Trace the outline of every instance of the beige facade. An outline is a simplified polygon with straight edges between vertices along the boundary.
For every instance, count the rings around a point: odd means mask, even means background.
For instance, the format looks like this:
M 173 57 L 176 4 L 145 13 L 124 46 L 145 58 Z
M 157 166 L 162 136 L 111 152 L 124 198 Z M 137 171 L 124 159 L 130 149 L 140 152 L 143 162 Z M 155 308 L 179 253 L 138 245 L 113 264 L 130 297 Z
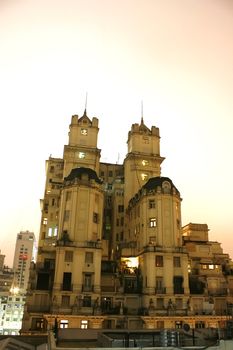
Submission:
M 191 327 L 223 327 L 231 314 L 233 279 L 232 263 L 228 255 L 223 253 L 219 243 L 208 241 L 208 225 L 195 224 L 181 225 L 181 201 L 180 192 L 169 178 L 161 176 L 161 164 L 164 159 L 160 154 L 160 143 L 159 128 L 152 126 L 150 130 L 141 119 L 140 124 L 133 124 L 128 135 L 128 152 L 123 164 L 100 163 L 100 151 L 97 146 L 98 134 L 98 118 L 89 119 L 85 111 L 83 117 L 73 116 L 71 120 L 68 143 L 64 148 L 63 158 L 49 158 L 46 163 L 46 179 L 44 197 L 41 201 L 42 214 L 37 263 L 32 266 L 22 331 L 27 332 L 45 331 L 48 327 L 53 327 L 56 321 L 60 327 L 81 328 L 127 328 L 131 329 L 172 328 L 179 328 L 188 323 Z

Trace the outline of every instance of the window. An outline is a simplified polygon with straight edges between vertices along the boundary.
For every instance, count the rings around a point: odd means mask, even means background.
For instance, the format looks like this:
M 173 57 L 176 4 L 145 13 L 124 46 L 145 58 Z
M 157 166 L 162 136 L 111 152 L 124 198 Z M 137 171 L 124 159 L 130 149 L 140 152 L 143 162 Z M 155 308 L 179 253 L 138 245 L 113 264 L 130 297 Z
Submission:
M 165 291 L 163 285 L 163 277 L 157 277 L 156 280 L 156 293 L 161 294 L 163 294 Z
M 84 296 L 83 301 L 83 307 L 91 307 L 91 296 Z
M 183 282 L 183 277 L 181 276 L 174 276 L 173 279 L 174 294 L 182 294 L 184 293 Z
M 53 198 L 52 201 L 52 206 L 56 205 L 55 204 L 55 198 Z
M 153 228 L 151 227 L 156 227 L 157 223 L 157 222 L 156 218 L 150 218 L 149 225 L 149 227 Z
M 69 307 L 70 305 L 70 296 L 68 295 L 62 295 L 62 298 L 61 303 L 63 307 Z
M 108 173 L 108 176 L 111 177 L 113 176 L 113 171 L 110 170 Z
M 50 173 L 54 173 L 54 166 L 51 166 L 50 169 Z
M 99 217 L 98 213 L 94 212 L 93 215 L 93 221 L 94 223 L 98 223 L 99 221 Z
M 63 287 L 62 285 L 63 290 L 70 291 L 71 289 L 71 283 L 72 273 L 68 272 L 64 272 L 63 275 Z
M 118 205 L 118 211 L 119 213 L 123 213 L 124 211 L 124 205 Z
M 66 192 L 66 201 L 69 201 L 71 198 L 71 191 L 67 191 L 69 192 Z
M 155 208 L 155 201 L 156 200 L 153 199 L 149 200 L 149 204 L 148 205 L 149 209 Z
M 88 327 L 88 321 L 86 320 L 81 320 L 81 329 L 87 329 Z
M 83 287 L 84 291 L 92 291 L 92 275 L 90 274 L 84 274 L 84 285 Z
M 181 267 L 180 257 L 173 257 L 173 263 L 174 267 Z
M 86 252 L 85 255 L 85 262 L 88 263 L 93 263 L 93 252 Z
M 163 256 L 159 255 L 157 255 L 156 258 L 156 267 L 163 267 Z
M 43 219 L 43 224 L 46 225 L 47 225 L 48 221 L 48 219 L 46 218 Z
M 157 308 L 159 309 L 163 309 L 164 305 L 164 299 L 162 298 L 157 298 Z
M 61 320 L 60 323 L 60 328 L 68 328 L 68 320 Z
M 73 251 L 65 251 L 65 262 L 72 262 L 73 260 Z
M 124 217 L 121 217 L 121 226 L 125 225 L 124 224 Z

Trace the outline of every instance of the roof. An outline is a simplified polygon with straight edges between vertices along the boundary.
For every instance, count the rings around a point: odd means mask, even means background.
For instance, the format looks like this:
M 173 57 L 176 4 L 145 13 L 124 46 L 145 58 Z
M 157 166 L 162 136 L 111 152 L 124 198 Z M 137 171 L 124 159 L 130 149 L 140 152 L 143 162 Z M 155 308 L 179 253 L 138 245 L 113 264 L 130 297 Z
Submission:
M 164 183 L 167 182 L 170 184 L 172 190 L 173 189 L 174 189 L 179 193 L 178 189 L 175 186 L 170 178 L 166 177 L 153 177 L 152 179 L 151 177 L 143 187 L 143 189 L 149 190 L 153 190 L 158 187 L 164 187 Z
M 94 170 L 90 168 L 83 167 L 79 167 L 71 170 L 70 174 L 66 177 L 65 177 L 64 181 L 71 181 L 75 179 L 76 178 L 81 179 L 82 175 L 88 175 L 88 180 L 95 180 L 96 183 L 102 184 L 102 182 L 99 178 Z

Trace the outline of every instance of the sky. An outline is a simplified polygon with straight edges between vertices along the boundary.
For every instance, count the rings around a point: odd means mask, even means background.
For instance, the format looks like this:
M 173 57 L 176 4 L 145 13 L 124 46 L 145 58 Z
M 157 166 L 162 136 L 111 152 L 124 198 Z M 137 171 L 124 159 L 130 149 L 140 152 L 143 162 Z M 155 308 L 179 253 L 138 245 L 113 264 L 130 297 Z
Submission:
M 97 117 L 99 121 L 98 147 L 102 149 L 101 160 L 105 162 L 122 162 L 127 152 L 127 136 L 132 124 L 140 121 L 142 100 L 144 122 L 149 127 L 154 125 L 160 128 L 161 156 L 167 157 L 162 165 L 162 175 L 170 177 L 182 195 L 182 224 L 195 223 L 208 223 L 210 240 L 222 242 L 223 251 L 233 257 L 233 208 L 232 204 L 233 192 L 233 43 L 233 2 L 229 0 L 12 0 L 0 0 L 0 148 L 1 156 L 0 245 L 1 253 L 6 255 L 5 262 L 11 267 L 17 233 L 26 230 L 33 231 L 38 238 L 40 223 L 40 198 L 43 198 L 45 179 L 45 161 L 49 156 L 62 157 L 64 145 L 68 142 L 69 125 L 73 114 L 83 115 L 87 93 L 87 113 L 90 118 Z

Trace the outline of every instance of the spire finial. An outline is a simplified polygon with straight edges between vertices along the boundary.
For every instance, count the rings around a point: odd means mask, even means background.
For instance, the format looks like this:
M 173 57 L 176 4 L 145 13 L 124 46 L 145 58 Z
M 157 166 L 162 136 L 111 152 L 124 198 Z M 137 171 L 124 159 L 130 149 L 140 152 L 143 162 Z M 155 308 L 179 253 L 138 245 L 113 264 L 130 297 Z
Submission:
M 143 99 L 141 102 L 141 124 L 144 124 L 143 115 Z
M 85 104 L 84 115 L 86 116 L 87 102 L 88 93 L 86 92 Z

